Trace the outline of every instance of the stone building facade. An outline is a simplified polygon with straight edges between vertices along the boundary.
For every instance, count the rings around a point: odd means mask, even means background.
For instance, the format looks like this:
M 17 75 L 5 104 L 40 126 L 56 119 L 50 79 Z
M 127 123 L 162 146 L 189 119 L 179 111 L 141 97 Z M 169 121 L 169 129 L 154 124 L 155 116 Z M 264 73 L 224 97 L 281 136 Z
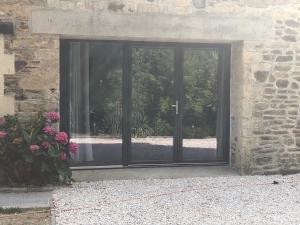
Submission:
M 38 110 L 59 110 L 59 50 L 60 38 L 74 38 L 99 39 L 168 41 L 210 43 L 231 43 L 231 95 L 230 100 L 231 118 L 230 149 L 232 166 L 238 168 L 242 174 L 262 174 L 300 172 L 300 6 L 300 0 L 156 0 L 0 0 L 0 21 L 9 21 L 15 23 L 15 33 L 11 35 L 0 35 L 0 112 L 3 114 L 15 112 L 25 118 Z M 15 68 L 11 65 L 14 58 Z

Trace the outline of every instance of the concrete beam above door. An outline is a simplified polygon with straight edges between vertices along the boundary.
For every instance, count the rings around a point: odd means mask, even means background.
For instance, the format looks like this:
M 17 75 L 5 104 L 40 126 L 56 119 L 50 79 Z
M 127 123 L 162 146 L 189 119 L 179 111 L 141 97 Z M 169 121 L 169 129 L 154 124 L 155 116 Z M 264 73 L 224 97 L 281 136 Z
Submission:
M 202 42 L 226 42 L 236 40 L 267 40 L 273 37 L 272 28 L 272 17 L 233 15 L 217 15 L 196 13 L 189 15 L 176 15 L 124 14 L 98 13 L 86 11 L 65 11 L 57 9 L 48 9 L 44 10 L 33 10 L 31 17 L 31 30 L 33 33 L 56 34 L 67 37 L 98 39 L 112 39 L 155 40 L 181 41 Z

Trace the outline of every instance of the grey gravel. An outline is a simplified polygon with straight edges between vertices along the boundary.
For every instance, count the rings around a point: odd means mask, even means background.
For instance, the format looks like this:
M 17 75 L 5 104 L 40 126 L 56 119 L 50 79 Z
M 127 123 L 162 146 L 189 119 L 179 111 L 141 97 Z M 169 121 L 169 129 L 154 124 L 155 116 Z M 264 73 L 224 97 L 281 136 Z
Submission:
M 300 225 L 300 175 L 299 175 L 281 176 L 217 177 L 211 178 L 207 177 L 182 179 L 162 179 L 103 181 L 87 183 L 76 183 L 71 187 L 55 189 L 53 196 L 57 224 L 69 224 L 126 225 L 203 225 L 243 224 L 260 225 L 264 224 L 271 225 L 281 224 Z

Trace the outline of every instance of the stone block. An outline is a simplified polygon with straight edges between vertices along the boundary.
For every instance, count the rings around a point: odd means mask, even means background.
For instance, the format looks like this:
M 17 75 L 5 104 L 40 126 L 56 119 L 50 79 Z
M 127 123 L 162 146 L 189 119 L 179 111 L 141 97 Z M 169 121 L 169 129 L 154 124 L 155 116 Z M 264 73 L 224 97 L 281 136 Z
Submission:
M 198 9 L 205 8 L 206 6 L 206 0 L 193 0 L 193 5 Z
M 0 61 L 1 65 L 0 70 L 0 74 L 6 75 L 13 74 L 15 73 L 14 64 L 14 56 L 12 55 L 7 55 L 2 53 L 2 55 L 0 52 Z
M 300 23 L 295 20 L 288 20 L 284 23 L 288 26 L 291 27 L 296 28 L 300 27 Z
M 256 81 L 261 82 L 265 82 L 267 80 L 269 73 L 268 71 L 256 71 L 254 74 Z
M 10 114 L 14 114 L 15 113 L 14 102 L 14 98 L 9 96 L 4 96 L 4 75 L 10 75 L 14 73 L 15 73 L 14 64 L 14 55 L 10 55 L 4 54 L 4 36 L 0 34 L 0 103 L 1 101 L 0 108 L 0 115 Z
M 278 56 L 276 59 L 277 62 L 288 62 L 293 61 L 293 56 Z
M 280 72 L 286 72 L 291 70 L 293 68 L 290 66 L 277 66 L 279 65 L 275 66 L 274 70 Z
M 1 101 L 0 108 L 0 116 L 3 116 L 7 114 L 15 114 L 15 102 L 14 97 L 8 96 L 6 96 L 0 95 L 0 103 Z
M 297 37 L 293 35 L 286 35 L 282 37 L 282 39 L 288 42 L 297 42 Z
M 276 81 L 276 86 L 279 88 L 287 88 L 289 84 L 289 81 L 288 80 L 280 79 Z

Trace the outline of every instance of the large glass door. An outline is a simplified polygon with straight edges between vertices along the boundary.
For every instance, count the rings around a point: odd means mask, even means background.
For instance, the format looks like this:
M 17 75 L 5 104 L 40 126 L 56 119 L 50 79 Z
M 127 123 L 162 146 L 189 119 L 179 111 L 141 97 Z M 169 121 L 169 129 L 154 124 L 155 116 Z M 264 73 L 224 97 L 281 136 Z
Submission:
M 175 113 L 172 105 L 176 104 L 175 77 L 174 71 L 175 53 L 174 48 L 158 47 L 150 47 L 132 46 L 131 51 L 131 89 L 131 130 L 130 128 L 131 136 L 131 156 L 130 163 L 147 163 L 172 162 L 174 157 L 174 148 L 173 146 L 175 130 Z
M 101 165 L 122 164 L 122 86 L 123 74 L 122 70 L 123 60 L 123 47 L 121 43 L 105 42 L 71 41 L 68 46 L 69 48 L 69 68 L 67 76 L 67 89 L 61 98 L 64 102 L 66 97 L 68 98 L 68 104 L 62 106 L 68 116 L 68 120 L 67 129 L 72 140 L 79 144 L 79 150 L 73 161 L 73 165 Z M 62 115 L 63 119 L 66 115 Z
M 132 105 L 131 112 L 131 139 L 129 164 L 140 163 L 144 164 L 153 163 L 195 163 L 224 162 L 228 161 L 229 129 L 229 64 L 230 56 L 228 48 L 180 44 L 169 47 L 159 47 L 154 44 L 147 47 L 139 47 L 131 46 L 131 74 L 130 84 Z
M 224 160 L 224 150 L 221 146 L 223 139 L 219 136 L 223 126 L 227 125 L 223 123 L 225 117 L 228 113 L 224 107 L 227 102 L 222 102 L 223 96 L 227 94 L 226 84 L 224 82 L 222 70 L 224 69 L 221 64 L 223 59 L 222 50 L 215 48 L 203 48 L 192 47 L 183 49 L 183 62 L 182 81 L 181 83 L 183 92 L 182 99 L 182 141 L 181 149 L 183 162 L 205 162 L 220 161 Z
M 228 162 L 229 154 L 229 80 L 230 48 L 226 45 L 207 45 L 201 44 L 167 43 L 126 42 L 118 41 L 96 41 L 62 40 L 61 45 L 61 128 L 68 131 L 74 141 L 79 142 L 79 150 L 72 165 L 126 165 L 137 164 L 182 163 Z

